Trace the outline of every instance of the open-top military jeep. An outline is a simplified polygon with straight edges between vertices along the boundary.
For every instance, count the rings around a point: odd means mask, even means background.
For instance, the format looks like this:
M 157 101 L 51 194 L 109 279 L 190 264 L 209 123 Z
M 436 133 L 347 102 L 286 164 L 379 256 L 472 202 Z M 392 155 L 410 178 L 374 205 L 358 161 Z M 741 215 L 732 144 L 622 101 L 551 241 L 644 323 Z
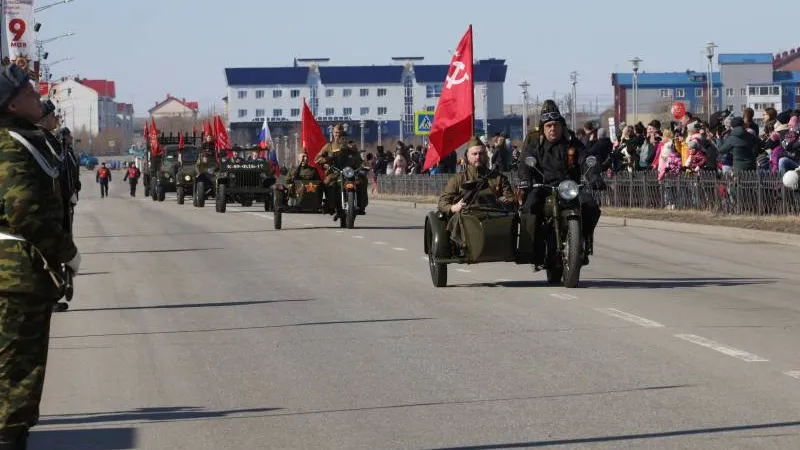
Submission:
M 266 159 L 245 160 L 240 158 L 235 158 L 222 161 L 216 179 L 216 192 L 215 199 L 217 212 L 224 213 L 228 203 L 238 203 L 245 207 L 252 206 L 253 202 L 263 202 L 265 211 L 272 211 L 274 203 L 272 187 L 277 178 L 271 163 Z

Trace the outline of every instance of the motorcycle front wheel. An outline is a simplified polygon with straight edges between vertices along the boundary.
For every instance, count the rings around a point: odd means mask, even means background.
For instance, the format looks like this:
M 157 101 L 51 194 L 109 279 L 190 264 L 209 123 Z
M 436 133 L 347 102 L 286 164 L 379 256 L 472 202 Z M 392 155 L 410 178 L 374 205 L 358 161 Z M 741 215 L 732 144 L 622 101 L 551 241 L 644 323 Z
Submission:
M 580 280 L 580 272 L 582 265 L 582 248 L 583 238 L 581 230 L 580 218 L 569 218 L 567 225 L 567 233 L 563 257 L 563 285 L 567 288 L 576 288 Z

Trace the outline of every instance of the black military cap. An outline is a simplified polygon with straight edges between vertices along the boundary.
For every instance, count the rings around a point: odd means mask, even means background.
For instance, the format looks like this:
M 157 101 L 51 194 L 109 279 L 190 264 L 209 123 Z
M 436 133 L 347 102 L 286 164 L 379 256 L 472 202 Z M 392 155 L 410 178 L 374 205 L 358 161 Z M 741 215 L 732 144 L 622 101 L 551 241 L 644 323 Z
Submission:
M 43 118 L 54 112 L 55 112 L 56 108 L 54 104 L 50 100 L 46 100 L 41 102 L 42 106 L 42 114 L 41 118 Z
M 0 110 L 6 109 L 11 100 L 30 82 L 30 78 L 26 71 L 15 64 L 11 64 L 0 73 Z

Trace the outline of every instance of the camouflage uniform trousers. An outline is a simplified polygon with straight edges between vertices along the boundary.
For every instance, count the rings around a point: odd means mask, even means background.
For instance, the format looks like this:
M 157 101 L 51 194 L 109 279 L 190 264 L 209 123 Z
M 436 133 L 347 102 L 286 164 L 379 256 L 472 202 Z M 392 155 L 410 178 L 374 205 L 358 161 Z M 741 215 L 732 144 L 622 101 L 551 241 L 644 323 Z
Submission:
M 0 441 L 11 440 L 27 435 L 27 430 L 39 422 L 39 409 L 44 383 L 53 303 L 45 299 L 17 294 L 0 293 Z

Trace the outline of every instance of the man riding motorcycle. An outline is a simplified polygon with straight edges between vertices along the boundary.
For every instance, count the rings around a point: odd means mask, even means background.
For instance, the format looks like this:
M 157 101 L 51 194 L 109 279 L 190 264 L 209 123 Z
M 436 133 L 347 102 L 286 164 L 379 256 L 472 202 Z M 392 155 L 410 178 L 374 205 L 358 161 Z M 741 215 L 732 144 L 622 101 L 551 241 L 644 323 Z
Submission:
M 522 207 L 521 217 L 523 229 L 533 238 L 534 248 L 526 250 L 532 253 L 535 270 L 542 270 L 544 263 L 544 238 L 539 231 L 544 218 L 544 205 L 548 192 L 542 189 L 532 190 L 530 186 L 537 184 L 553 184 L 569 179 L 581 184 L 582 167 L 586 156 L 583 144 L 567 129 L 566 122 L 553 100 L 547 100 L 543 105 L 540 116 L 540 132 L 529 135 L 524 146 L 522 160 L 530 156 L 535 157 L 537 161 L 536 170 L 525 164 L 518 164 Z M 582 194 L 580 198 L 581 204 L 582 226 L 585 241 L 584 266 L 589 264 L 588 256 L 593 254 L 593 235 L 601 214 L 599 206 L 591 195 Z M 588 187 L 593 190 L 603 190 L 605 186 L 597 169 L 593 168 L 587 176 Z
M 475 204 L 495 204 L 500 203 L 508 205 L 514 201 L 514 193 L 508 179 L 498 171 L 489 171 L 489 159 L 486 147 L 478 138 L 473 137 L 466 146 L 465 157 L 467 164 L 466 170 L 449 180 L 438 202 L 438 210 L 446 214 L 452 214 L 447 226 L 451 239 L 459 246 L 460 250 L 464 251 L 463 235 L 461 231 L 461 211 L 466 204 L 464 184 L 469 181 L 485 180 L 481 190 L 476 195 Z
M 341 202 L 339 202 L 339 190 L 337 184 L 339 175 L 328 167 L 333 166 L 339 169 L 350 167 L 357 171 L 362 167 L 363 161 L 359 151 L 352 146 L 348 145 L 345 139 L 344 125 L 338 123 L 333 129 L 333 138 L 331 142 L 325 145 L 315 159 L 315 163 L 326 168 L 326 175 L 323 181 L 326 187 L 326 196 L 327 208 L 331 214 L 335 212 L 333 219 L 335 222 L 341 216 Z M 356 172 L 356 191 L 358 198 L 359 209 L 358 214 L 364 214 L 368 204 L 367 185 L 367 177 L 360 172 Z

